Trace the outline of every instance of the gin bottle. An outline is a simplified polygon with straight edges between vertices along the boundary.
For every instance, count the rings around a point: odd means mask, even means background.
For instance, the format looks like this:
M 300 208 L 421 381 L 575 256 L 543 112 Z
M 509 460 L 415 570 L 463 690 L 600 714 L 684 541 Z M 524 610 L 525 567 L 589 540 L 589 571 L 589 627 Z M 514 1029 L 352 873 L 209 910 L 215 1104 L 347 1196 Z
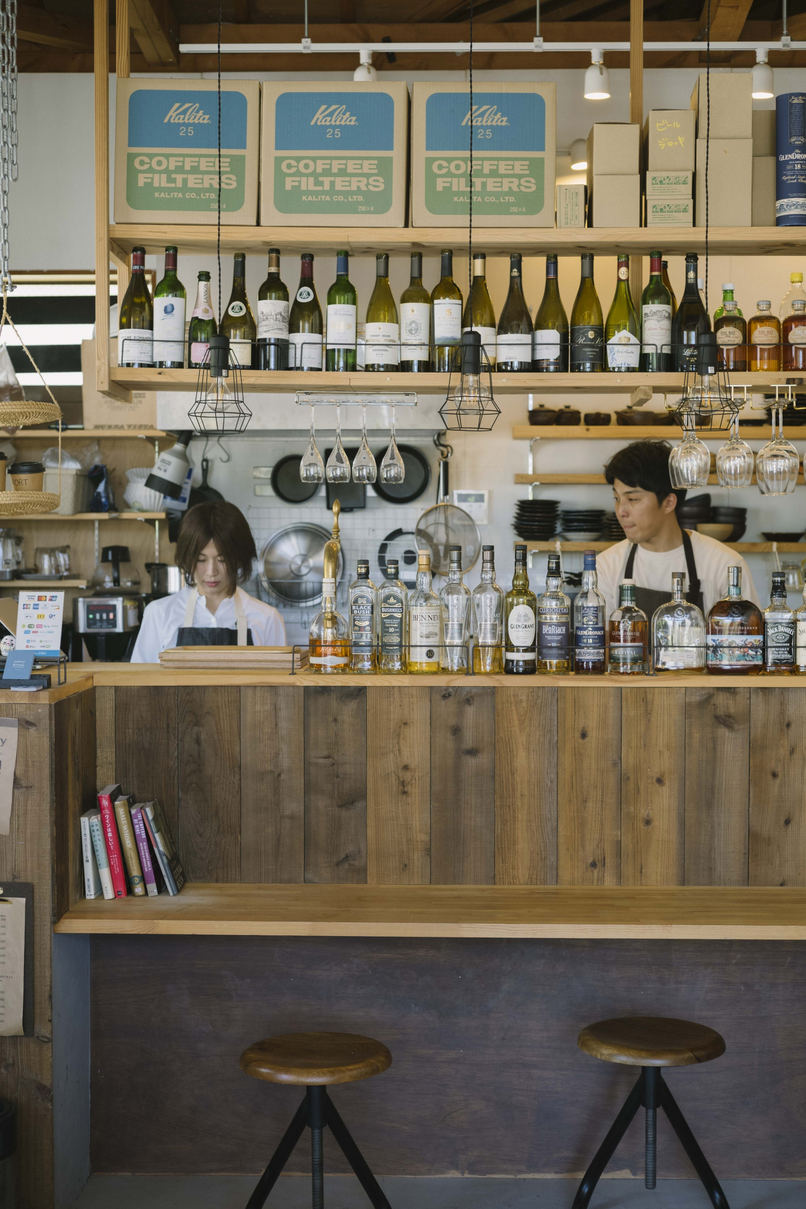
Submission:
M 495 581 L 494 546 L 485 544 L 482 548 L 482 561 L 481 580 L 471 594 L 473 626 L 475 641 L 473 652 L 473 667 L 476 674 L 499 673 L 503 670 L 502 645 L 504 594 Z
M 434 673 L 440 671 L 440 650 L 442 643 L 442 614 L 440 600 L 432 591 L 430 552 L 419 550 L 418 555 L 418 567 L 415 587 L 409 599 L 409 636 L 407 669 L 412 673 Z
M 751 601 L 741 598 L 741 567 L 732 565 L 728 570 L 728 585 L 726 595 L 715 603 L 708 615 L 706 638 L 706 671 L 712 674 L 758 674 L 764 669 L 764 625 L 761 611 Z
M 348 588 L 351 651 L 350 666 L 352 671 L 364 673 L 376 671 L 376 589 L 369 577 L 369 561 L 362 559 L 357 561 L 356 577 Z
M 770 604 L 764 611 L 764 670 L 769 673 L 792 673 L 795 669 L 796 620 L 793 610 L 789 607 L 786 594 L 785 575 L 784 571 L 773 571 L 772 578 Z
M 546 589 L 537 601 L 537 672 L 562 673 L 570 671 L 570 599 L 562 590 L 562 579 L 559 555 L 549 554 L 547 564 Z
M 399 578 L 399 564 L 397 559 L 386 559 L 386 578 L 378 589 L 378 671 L 388 673 L 401 673 L 406 671 L 407 621 L 407 588 Z
M 685 572 L 672 572 L 672 599 L 655 609 L 651 622 L 653 662 L 655 672 L 699 670 L 705 667 L 705 618 L 700 608 L 684 599 Z
M 451 545 L 449 549 L 450 564 L 448 580 L 441 590 L 439 596 L 442 609 L 443 642 L 441 662 L 443 670 L 453 672 L 467 672 L 467 646 L 469 626 L 470 602 L 470 592 L 463 581 L 461 554 L 461 546 Z
M 619 606 L 610 617 L 609 624 L 609 672 L 619 674 L 645 674 L 647 670 L 648 656 L 648 623 L 646 615 L 635 603 L 635 585 L 633 580 L 623 580 L 619 586 Z
M 586 551 L 584 555 L 581 590 L 574 601 L 574 671 L 578 674 L 600 674 L 606 672 L 605 623 L 605 601 L 597 586 L 596 551 Z

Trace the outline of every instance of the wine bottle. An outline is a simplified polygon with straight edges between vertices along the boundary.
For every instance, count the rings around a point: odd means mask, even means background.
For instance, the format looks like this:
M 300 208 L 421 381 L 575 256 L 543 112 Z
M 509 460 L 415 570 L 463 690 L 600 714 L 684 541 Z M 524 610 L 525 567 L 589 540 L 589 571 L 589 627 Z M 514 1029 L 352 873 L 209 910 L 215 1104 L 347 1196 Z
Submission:
M 575 372 L 601 372 L 603 368 L 604 327 L 602 310 L 593 280 L 593 253 L 583 253 L 581 257 L 581 280 L 571 313 L 570 336 L 570 371 Z
M 672 319 L 675 315 L 677 310 L 677 300 L 669 277 L 668 266 L 668 261 L 664 259 L 662 262 L 662 280 L 670 294 L 672 307 Z
M 231 295 L 219 327 L 219 334 L 226 336 L 229 340 L 231 354 L 236 363 L 242 368 L 252 368 L 254 342 L 257 334 L 257 326 L 247 299 L 245 277 L 245 253 L 234 253 L 233 264 L 233 279 Z
M 738 372 L 747 370 L 747 325 L 735 301 L 727 300 L 723 305 L 721 315 L 716 319 L 714 324 L 719 364 L 720 368 Z
M 459 361 L 458 356 L 462 332 L 462 311 L 463 295 L 453 278 L 452 259 L 453 253 L 449 250 L 443 250 L 441 254 L 441 278 L 431 294 L 431 328 L 432 362 L 434 370 L 438 372 L 445 372 L 458 368 Z
M 697 345 L 698 337 L 710 329 L 709 319 L 704 307 L 698 287 L 697 267 L 698 259 L 697 254 L 686 254 L 686 285 L 680 304 L 672 323 L 672 342 L 674 369 L 678 372 L 696 368 Z
M 463 331 L 477 330 L 480 335 L 482 348 L 488 360 L 490 369 L 496 369 L 496 325 L 495 316 L 486 281 L 486 253 L 473 253 L 473 276 L 470 290 L 462 318 Z
M 314 256 L 310 253 L 302 253 L 299 284 L 289 313 L 289 368 L 307 371 L 321 371 L 323 366 L 323 335 L 322 312 L 315 289 L 313 273 Z
M 367 309 L 365 329 L 365 370 L 370 371 L 386 371 L 399 369 L 400 360 L 400 329 L 397 309 L 389 283 L 389 258 L 387 253 L 377 253 L 376 258 L 376 280 Z
M 536 670 L 536 640 L 537 596 L 530 590 L 526 556 L 526 544 L 515 544 L 515 564 L 512 585 L 504 600 L 504 623 L 505 645 L 504 672 L 511 674 L 534 674 Z
M 165 247 L 164 274 L 154 291 L 154 363 L 157 368 L 184 368 L 186 289 L 177 276 L 177 246 Z
M 523 293 L 522 276 L 522 258 L 520 253 L 512 253 L 510 257 L 510 276 L 508 293 L 498 321 L 496 347 L 496 367 L 501 372 L 530 372 L 532 368 L 532 323 Z
M 613 300 L 606 319 L 605 331 L 607 358 L 607 369 L 614 372 L 636 372 L 639 368 L 641 346 L 639 320 L 632 298 L 629 283 L 629 257 L 619 255 L 617 263 L 617 282 Z
M 560 297 L 558 286 L 558 258 L 554 253 L 546 256 L 546 277 L 544 294 L 535 317 L 532 352 L 534 370 L 540 372 L 567 372 L 569 361 L 569 331 L 568 318 Z
M 400 329 L 400 370 L 408 372 L 425 372 L 431 370 L 429 336 L 431 297 L 422 284 L 422 253 L 412 252 L 410 262 L 410 283 L 401 295 L 399 311 Z
M 188 367 L 197 368 L 202 365 L 208 350 L 210 337 L 217 334 L 217 326 L 211 300 L 210 272 L 203 270 L 198 272 L 197 293 L 188 330 Z
M 763 299 L 757 301 L 757 313 L 752 316 L 748 323 L 749 369 L 756 372 L 776 371 L 780 369 L 780 342 L 781 338 L 780 321 L 771 311 L 771 300 Z
M 326 370 L 331 371 L 350 371 L 356 369 L 357 305 L 356 291 L 349 279 L 349 258 L 347 250 L 337 251 L 337 275 L 327 294 L 326 337 Z
M 640 369 L 649 372 L 668 372 L 671 368 L 671 333 L 673 309 L 671 295 L 663 280 L 661 254 L 657 250 L 650 253 L 650 277 L 641 297 L 641 325 L 642 335 Z
M 129 284 L 119 308 L 118 325 L 118 365 L 124 367 L 151 367 L 153 363 L 153 307 L 145 274 L 145 247 L 132 248 L 131 275 Z
M 289 292 L 280 277 L 280 249 L 268 248 L 268 258 L 267 277 L 259 288 L 257 307 L 257 327 L 256 368 L 262 370 L 284 370 L 289 368 Z

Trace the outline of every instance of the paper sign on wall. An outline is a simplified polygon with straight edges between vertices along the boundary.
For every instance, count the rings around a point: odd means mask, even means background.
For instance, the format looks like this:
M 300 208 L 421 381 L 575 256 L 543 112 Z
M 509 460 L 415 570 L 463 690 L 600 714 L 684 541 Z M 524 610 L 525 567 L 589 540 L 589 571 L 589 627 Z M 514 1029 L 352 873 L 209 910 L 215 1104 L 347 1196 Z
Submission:
M 59 591 L 23 591 L 19 592 L 16 631 L 16 649 L 33 651 L 42 656 L 58 658 L 60 654 L 64 600 L 64 590 Z

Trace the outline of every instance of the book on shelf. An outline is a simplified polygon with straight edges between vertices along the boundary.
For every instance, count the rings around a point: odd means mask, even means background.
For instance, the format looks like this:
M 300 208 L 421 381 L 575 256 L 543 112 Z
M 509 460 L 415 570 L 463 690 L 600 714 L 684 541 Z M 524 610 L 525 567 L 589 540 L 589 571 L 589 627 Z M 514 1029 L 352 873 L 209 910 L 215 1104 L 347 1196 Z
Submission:
M 114 800 L 114 808 L 125 869 L 127 873 L 130 892 L 135 896 L 144 896 L 146 892 L 144 878 L 132 824 L 130 810 L 134 795 L 121 794 Z
M 174 895 L 180 891 L 186 880 L 184 871 L 175 850 L 165 818 L 157 800 L 142 803 L 142 818 L 154 850 L 169 894 Z
M 97 795 L 109 863 L 109 868 L 115 897 L 125 897 L 128 893 L 121 846 L 115 816 L 114 803 L 121 793 L 121 786 L 115 783 L 100 790 Z
M 80 816 L 80 829 L 84 884 L 85 898 L 92 899 L 100 897 L 103 893 L 98 864 L 93 847 L 93 841 L 90 826 L 90 815 L 99 812 L 87 811 Z
M 143 875 L 144 883 L 147 895 L 152 896 L 158 895 L 160 887 L 159 879 L 160 873 L 156 855 L 152 858 L 152 853 L 147 831 L 142 817 L 143 803 L 134 803 L 130 809 L 131 821 Z
M 87 818 L 102 891 L 104 899 L 114 899 L 115 895 L 111 875 L 107 850 L 100 810 L 98 807 L 85 812 L 81 817 L 83 826 L 83 818 Z

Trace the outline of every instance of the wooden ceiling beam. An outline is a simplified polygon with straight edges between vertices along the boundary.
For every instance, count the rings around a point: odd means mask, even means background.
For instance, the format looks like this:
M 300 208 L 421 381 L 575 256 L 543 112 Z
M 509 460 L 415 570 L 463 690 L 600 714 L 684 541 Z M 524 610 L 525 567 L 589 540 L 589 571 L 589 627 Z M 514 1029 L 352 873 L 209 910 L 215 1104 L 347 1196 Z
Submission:
M 18 41 L 70 52 L 85 53 L 92 53 L 93 39 L 91 26 L 72 21 L 28 4 L 23 4 L 18 7 L 17 18 Z
M 393 42 L 427 41 L 448 42 L 466 39 L 466 24 L 447 22 L 385 24 L 357 23 L 310 25 L 309 34 L 313 42 L 380 42 L 384 37 Z M 545 41 L 579 41 L 580 45 L 612 41 L 629 41 L 629 21 L 592 21 L 541 23 L 541 33 Z M 225 24 L 223 28 L 223 41 L 243 43 L 298 42 L 302 39 L 302 23 L 284 24 L 245 25 Z M 508 22 L 494 23 L 474 21 L 474 40 L 479 41 L 531 41 L 534 35 L 534 22 Z M 691 41 L 701 31 L 698 21 L 648 22 L 645 27 L 646 40 Z M 217 39 L 217 25 L 209 24 L 183 25 L 180 30 L 180 43 L 215 43 Z
M 149 66 L 176 66 L 179 62 L 178 39 L 179 25 L 170 0 L 129 0 L 131 29 L 136 43 Z
M 752 4 L 752 0 L 710 0 L 711 20 L 711 41 L 732 41 L 739 40 L 747 20 Z M 701 18 L 702 27 L 705 31 L 708 17 L 708 2 L 703 7 Z

